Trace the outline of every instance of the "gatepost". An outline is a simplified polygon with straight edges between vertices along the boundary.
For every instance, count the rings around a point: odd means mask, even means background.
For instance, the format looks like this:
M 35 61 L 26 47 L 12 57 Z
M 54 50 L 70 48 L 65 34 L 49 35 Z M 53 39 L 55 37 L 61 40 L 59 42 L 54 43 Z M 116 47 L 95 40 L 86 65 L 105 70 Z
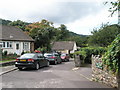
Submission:
M 80 55 L 76 54 L 74 56 L 75 67 L 80 67 L 81 66 Z

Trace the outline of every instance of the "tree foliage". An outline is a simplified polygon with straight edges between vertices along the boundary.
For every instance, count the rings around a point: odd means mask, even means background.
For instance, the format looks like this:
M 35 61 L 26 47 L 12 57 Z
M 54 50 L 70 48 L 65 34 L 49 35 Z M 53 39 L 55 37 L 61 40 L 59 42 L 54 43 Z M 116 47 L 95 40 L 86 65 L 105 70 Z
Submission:
M 81 42 L 85 42 L 86 39 L 82 40 L 82 36 L 78 35 L 73 35 L 73 34 L 71 35 L 72 32 L 68 32 L 70 31 L 66 29 L 68 28 L 63 24 L 62 24 L 57 28 L 55 28 L 53 22 L 48 21 L 44 19 L 40 22 L 38 22 L 27 25 L 25 29 L 27 30 L 30 36 L 34 39 L 35 39 L 35 48 L 38 49 L 36 48 L 41 48 L 46 47 L 47 50 L 50 50 L 50 45 L 51 45 L 50 43 L 57 41 L 76 41 L 79 46 L 83 43 Z
M 111 16 L 117 11 L 119 10 L 120 12 L 120 1 L 118 0 L 116 1 L 108 2 L 110 1 L 105 2 L 105 4 L 111 3 L 109 4 L 111 4 L 111 8 L 110 6 L 109 10 L 111 12 Z
M 22 20 L 18 20 L 16 21 L 10 22 L 9 25 L 18 27 L 19 28 L 23 30 L 24 31 L 26 31 L 26 28 L 25 30 L 26 25 L 30 24 L 29 23 L 21 21 Z
M 8 20 L 0 19 L 0 24 L 5 25 L 7 25 L 13 21 Z
M 116 24 L 114 25 L 102 25 L 102 26 L 99 30 L 95 30 L 91 33 L 94 35 L 90 36 L 90 37 L 88 41 L 89 43 L 89 45 L 100 46 L 105 47 L 111 44 L 111 43 L 120 32 L 120 26 Z
M 44 19 L 40 22 L 38 22 L 27 25 L 25 29 L 28 31 L 30 36 L 34 39 L 35 39 L 35 47 L 36 49 L 40 47 L 40 48 L 45 47 L 47 47 L 47 49 L 50 49 L 49 45 L 50 47 L 50 42 L 52 38 L 52 34 L 55 34 L 52 32 L 54 28 L 53 25 L 53 23 L 48 21 Z

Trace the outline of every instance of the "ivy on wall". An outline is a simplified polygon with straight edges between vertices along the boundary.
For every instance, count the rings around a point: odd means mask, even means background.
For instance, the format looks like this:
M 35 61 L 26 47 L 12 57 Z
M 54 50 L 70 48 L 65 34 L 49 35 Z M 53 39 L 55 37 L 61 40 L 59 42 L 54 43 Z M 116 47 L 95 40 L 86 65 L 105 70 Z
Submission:
M 108 46 L 108 50 L 107 51 L 104 55 L 102 59 L 104 63 L 107 67 L 108 70 L 113 72 L 113 74 L 117 74 L 118 72 L 118 62 L 120 62 L 120 33 L 116 38 L 111 44 L 111 45 Z

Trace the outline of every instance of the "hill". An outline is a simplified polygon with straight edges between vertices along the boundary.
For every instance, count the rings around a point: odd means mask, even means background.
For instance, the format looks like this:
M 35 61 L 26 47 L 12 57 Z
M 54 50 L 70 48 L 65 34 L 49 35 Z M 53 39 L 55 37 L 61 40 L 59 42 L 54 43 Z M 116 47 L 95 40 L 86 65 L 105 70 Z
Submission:
M 13 21 L 2 19 L 0 19 L 0 24 L 5 25 L 7 25 Z

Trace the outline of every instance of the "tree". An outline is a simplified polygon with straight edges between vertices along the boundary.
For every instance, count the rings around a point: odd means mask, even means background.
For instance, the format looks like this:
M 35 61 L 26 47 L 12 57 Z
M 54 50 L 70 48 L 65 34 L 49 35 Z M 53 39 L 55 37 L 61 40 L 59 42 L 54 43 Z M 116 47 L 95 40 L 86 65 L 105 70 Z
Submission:
M 30 24 L 25 22 L 24 22 L 20 20 L 15 21 L 11 22 L 10 21 L 9 25 L 18 27 L 19 28 L 23 30 L 23 31 L 27 31 L 25 29 L 26 25 Z
M 29 32 L 29 34 L 34 40 L 35 38 L 35 49 L 40 48 L 46 47 L 48 51 L 49 49 L 50 51 L 50 45 L 51 39 L 52 39 L 54 35 L 53 36 L 54 33 L 53 32 L 54 28 L 53 23 L 48 21 L 44 19 L 40 22 L 33 23 L 31 24 L 26 26 L 26 30 L 30 31 Z
M 91 33 L 93 33 L 93 36 L 92 34 L 88 40 L 89 45 L 100 46 L 105 47 L 109 45 L 110 45 L 110 44 L 120 32 L 120 26 L 116 24 L 114 25 L 103 25 L 99 30 L 95 30 Z
M 5 25 L 7 25 L 13 21 L 8 20 L 0 19 L 0 24 Z
M 68 31 L 66 26 L 63 24 L 61 24 L 60 27 L 57 28 L 56 33 L 57 37 L 55 38 L 60 41 L 65 40 L 68 36 L 69 31 Z
M 108 2 L 108 1 L 104 3 L 106 4 L 110 3 L 112 5 L 109 9 L 110 13 L 111 11 L 111 17 L 116 11 L 120 11 L 120 1 L 119 0 L 112 2 Z
M 78 47 L 82 47 L 86 46 L 88 37 L 78 36 L 68 36 L 70 37 L 65 39 L 68 41 L 75 41 Z

